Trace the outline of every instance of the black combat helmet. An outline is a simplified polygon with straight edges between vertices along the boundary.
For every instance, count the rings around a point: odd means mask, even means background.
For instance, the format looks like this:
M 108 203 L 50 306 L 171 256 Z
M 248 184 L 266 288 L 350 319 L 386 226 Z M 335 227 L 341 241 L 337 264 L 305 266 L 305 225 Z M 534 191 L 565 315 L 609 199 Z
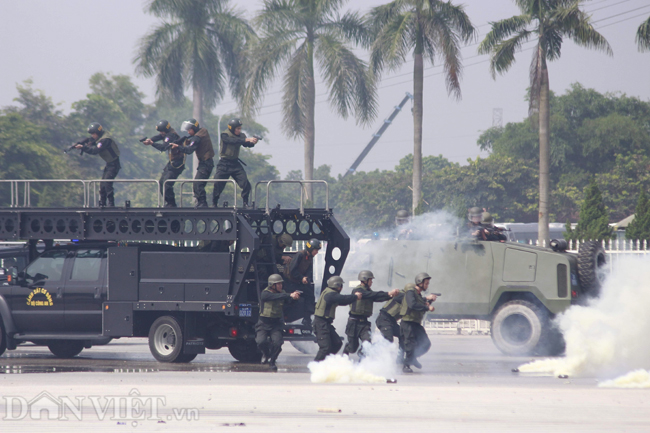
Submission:
M 368 270 L 362 270 L 358 275 L 358 280 L 366 284 L 369 279 L 373 279 L 375 278 L 372 272 Z
M 89 125 L 88 129 L 88 133 L 92 134 L 96 134 L 100 137 L 104 134 L 104 130 L 101 124 L 100 123 L 94 122 Z
M 199 131 L 200 127 L 199 123 L 196 119 L 192 118 L 190 118 L 182 123 L 181 130 L 188 132 L 189 132 L 190 129 L 193 129 L 195 133 Z
M 235 119 L 231 119 L 228 123 L 228 130 L 234 134 L 236 129 L 237 128 L 243 125 L 243 124 L 239 118 L 233 118 Z
M 156 130 L 160 132 L 168 133 L 171 129 L 171 127 L 170 123 L 166 120 L 161 120 L 157 123 L 156 128 Z
M 314 238 L 315 239 L 311 239 L 305 243 L 307 250 L 310 252 L 314 250 L 320 250 L 321 248 L 321 242 L 318 240 Z

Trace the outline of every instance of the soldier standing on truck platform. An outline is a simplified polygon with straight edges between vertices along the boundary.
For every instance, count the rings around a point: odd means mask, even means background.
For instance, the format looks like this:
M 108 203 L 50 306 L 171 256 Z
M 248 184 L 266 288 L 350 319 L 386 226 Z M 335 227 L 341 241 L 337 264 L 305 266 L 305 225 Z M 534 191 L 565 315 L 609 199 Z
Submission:
M 324 360 L 326 356 L 338 353 L 342 346 L 342 341 L 332 324 L 335 318 L 335 314 L 336 308 L 340 305 L 348 305 L 355 301 L 360 300 L 363 295 L 359 292 L 349 295 L 340 295 L 344 281 L 340 276 L 331 276 L 327 282 L 327 287 L 321 294 L 318 302 L 316 306 L 314 321 L 314 331 L 316 335 L 319 348 L 314 361 L 318 362 Z
M 289 264 L 285 268 L 284 275 L 289 280 L 288 291 L 291 292 L 298 290 L 303 291 L 304 307 L 304 316 L 302 322 L 304 326 L 311 328 L 311 316 L 314 312 L 315 296 L 313 284 L 313 259 L 318 253 L 321 248 L 321 242 L 316 239 L 311 239 L 305 243 L 305 249 L 295 254 Z
M 416 287 L 414 283 L 409 283 L 395 296 L 384 304 L 376 321 L 377 328 L 385 339 L 392 343 L 396 336 L 399 340 L 400 354 L 397 356 L 400 364 L 403 360 L 403 342 L 400 333 L 400 328 L 398 321 L 400 318 L 401 305 L 403 301 L 405 292 L 408 290 L 412 290 Z
M 284 342 L 283 337 L 283 328 L 284 324 L 283 315 L 283 308 L 285 301 L 293 301 L 298 300 L 300 296 L 299 292 L 294 292 L 290 294 L 283 291 L 283 278 L 278 274 L 273 274 L 268 279 L 268 287 L 261 292 L 261 302 L 259 320 L 255 326 L 256 334 L 256 342 L 260 350 L 263 354 L 263 359 L 262 363 L 268 363 L 271 371 L 277 371 L 276 361 L 281 351 Z
M 169 156 L 169 161 L 164 168 L 160 180 L 160 194 L 164 195 L 165 203 L 165 207 L 177 207 L 173 188 L 174 182 L 165 183 L 165 181 L 178 178 L 185 168 L 186 155 L 177 147 L 173 147 L 172 144 L 180 139 L 180 137 L 167 120 L 160 120 L 156 126 L 156 130 L 160 133 L 143 141 L 143 144 L 152 146 L 161 152 L 167 151 Z
M 182 137 L 178 140 L 183 140 L 183 143 L 174 143 L 172 147 L 181 151 L 186 154 L 196 153 L 199 162 L 194 179 L 208 179 L 210 176 L 214 167 L 213 158 L 215 154 L 209 133 L 206 128 L 201 128 L 197 120 L 192 117 L 182 124 L 181 129 L 187 132 L 191 136 L 186 138 Z M 194 195 L 196 202 L 196 207 L 208 207 L 206 197 L 205 187 L 208 182 L 195 182 L 193 187 Z
M 238 119 L 231 119 L 228 124 L 228 129 L 221 133 L 221 138 L 220 157 L 214 179 L 229 179 L 231 176 L 242 190 L 241 195 L 244 207 L 248 207 L 249 196 L 251 191 L 251 186 L 246 173 L 242 166 L 243 162 L 239 158 L 239 153 L 242 146 L 251 148 L 258 142 L 258 138 L 254 137 L 248 137 L 241 131 L 243 123 Z M 213 192 L 213 206 L 217 208 L 219 197 L 225 186 L 225 182 L 219 182 L 215 184 Z
M 95 122 L 90 124 L 87 132 L 91 134 L 92 138 L 88 138 L 74 147 L 81 149 L 81 153 L 87 153 L 93 155 L 99 155 L 106 163 L 103 173 L 102 179 L 115 179 L 121 167 L 119 158 L 120 152 L 116 142 L 108 136 L 104 137 L 105 131 L 101 124 Z M 106 206 L 110 207 L 114 207 L 114 195 L 113 182 L 100 182 L 100 197 L 99 206 L 102 207 Z
M 434 312 L 434 307 L 430 304 L 436 300 L 436 295 L 431 294 L 427 296 L 426 300 L 422 297 L 421 293 L 427 290 L 431 279 L 430 275 L 426 273 L 420 273 L 415 278 L 415 287 L 411 289 L 406 290 L 400 312 L 402 316 L 400 328 L 400 332 L 403 340 L 405 359 L 404 357 L 403 373 L 412 373 L 411 364 L 417 368 L 422 368 L 422 365 L 416 359 L 426 353 L 431 348 L 431 343 L 425 330 L 421 323 L 427 311 Z
M 285 249 L 291 247 L 293 243 L 293 239 L 291 235 L 284 233 L 278 236 L 276 235 L 266 235 L 271 237 L 271 245 L 270 252 L 268 248 L 261 248 L 257 256 L 258 265 L 261 262 L 265 263 L 265 268 L 267 272 L 266 276 L 275 273 L 279 270 L 283 273 L 284 267 L 290 263 L 291 257 L 283 254 Z M 272 253 L 272 258 L 267 256 Z
M 351 304 L 349 316 L 345 332 L 347 336 L 348 341 L 344 349 L 344 354 L 356 353 L 359 348 L 360 342 L 371 341 L 371 325 L 369 319 L 373 313 L 373 303 L 386 301 L 394 297 L 399 293 L 399 289 L 395 289 L 389 292 L 381 291 L 373 291 L 371 287 L 373 283 L 374 277 L 373 273 L 368 270 L 364 270 L 359 273 L 358 278 L 360 283 L 352 292 L 352 294 L 361 293 L 363 298 Z M 359 352 L 359 356 L 363 358 L 363 348 Z

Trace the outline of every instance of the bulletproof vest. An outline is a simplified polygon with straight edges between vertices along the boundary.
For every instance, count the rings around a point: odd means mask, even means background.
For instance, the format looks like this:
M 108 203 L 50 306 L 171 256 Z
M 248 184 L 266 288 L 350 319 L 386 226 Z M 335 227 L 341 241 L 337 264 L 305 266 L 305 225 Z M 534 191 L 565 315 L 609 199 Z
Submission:
M 326 311 L 326 305 L 325 296 L 331 293 L 338 293 L 337 291 L 331 288 L 327 287 L 322 293 L 316 305 L 315 310 L 315 316 L 321 317 L 325 319 L 334 319 L 335 315 L 336 307 L 339 305 L 335 303 L 331 304 L 329 311 Z
M 373 301 L 366 299 L 357 300 L 350 305 L 350 314 L 356 316 L 370 317 L 373 313 Z M 360 291 L 362 293 L 369 293 L 371 290 L 366 287 L 362 285 L 358 285 L 352 292 L 354 294 Z
M 206 161 L 211 158 L 215 157 L 215 154 L 208 130 L 204 128 L 200 128 L 194 135 L 201 138 L 196 151 L 197 158 L 201 161 Z
M 312 262 L 313 258 L 311 254 L 308 250 L 303 250 L 295 254 L 306 256 L 304 258 L 298 267 L 298 270 L 302 276 L 306 276 L 306 274 Z M 302 281 L 298 280 L 293 279 L 290 274 L 289 266 L 285 266 L 285 276 L 291 281 L 295 283 L 299 283 Z
M 400 312 L 402 307 L 402 303 L 397 301 L 399 297 L 403 302 L 404 294 L 404 289 L 398 295 L 386 302 L 382 308 L 382 310 L 394 318 L 398 318 L 400 316 Z
M 109 137 L 104 137 L 97 141 L 96 145 L 100 150 L 99 155 L 106 163 L 110 163 L 118 159 L 120 154 L 119 148 L 113 139 Z
M 284 300 L 276 300 L 274 301 L 267 301 L 263 302 L 262 310 L 260 314 L 261 317 L 274 318 L 283 318 L 283 312 Z M 264 291 L 274 293 L 269 285 Z
M 416 311 L 408 308 L 408 304 L 406 300 L 406 294 L 410 291 L 414 291 L 417 303 L 424 305 L 427 305 L 424 299 L 418 291 L 414 288 L 410 288 L 405 292 L 405 296 L 402 302 L 400 313 L 402 317 L 402 321 L 407 321 L 412 322 L 421 323 L 427 311 Z
M 237 160 L 239 157 L 240 147 L 241 149 L 241 144 L 233 144 L 231 143 L 227 144 L 221 139 L 221 143 L 220 156 L 221 158 Z M 228 135 L 229 137 L 234 138 L 246 139 L 247 137 L 242 131 L 239 136 L 235 135 L 231 131 L 227 129 L 223 133 Z
M 184 163 L 186 154 L 181 150 L 182 144 L 175 148 L 173 147 L 169 149 L 169 160 L 174 162 L 173 166 L 177 168 L 181 167 Z M 169 132 L 168 131 L 163 141 L 167 143 L 177 140 L 180 137 L 172 127 Z M 182 160 L 182 163 L 179 161 Z

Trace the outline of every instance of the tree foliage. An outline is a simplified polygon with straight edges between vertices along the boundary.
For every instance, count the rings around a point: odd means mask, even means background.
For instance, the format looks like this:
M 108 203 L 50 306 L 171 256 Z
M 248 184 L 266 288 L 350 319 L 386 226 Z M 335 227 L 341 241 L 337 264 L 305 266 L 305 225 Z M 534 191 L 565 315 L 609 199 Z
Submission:
M 628 239 L 640 241 L 650 242 L 650 201 L 646 193 L 645 189 L 641 189 L 634 214 L 634 219 L 628 226 L 625 231 L 626 238 Z
M 569 221 L 566 226 L 565 238 L 569 240 L 608 240 L 612 238 L 612 229 L 609 225 L 609 217 L 607 209 L 604 204 L 602 199 L 602 195 L 594 179 L 592 179 L 585 190 L 585 197 L 582 205 L 580 209 L 580 216 L 576 227 L 573 230 Z

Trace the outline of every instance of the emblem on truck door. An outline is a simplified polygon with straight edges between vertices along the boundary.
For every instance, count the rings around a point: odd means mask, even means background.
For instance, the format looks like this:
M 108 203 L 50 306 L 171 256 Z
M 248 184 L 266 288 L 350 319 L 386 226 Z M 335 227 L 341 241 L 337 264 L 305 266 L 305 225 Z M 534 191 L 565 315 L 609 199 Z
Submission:
M 48 291 L 41 287 L 38 287 L 31 291 L 27 298 L 27 305 L 32 306 L 53 306 L 53 299 L 51 295 Z

